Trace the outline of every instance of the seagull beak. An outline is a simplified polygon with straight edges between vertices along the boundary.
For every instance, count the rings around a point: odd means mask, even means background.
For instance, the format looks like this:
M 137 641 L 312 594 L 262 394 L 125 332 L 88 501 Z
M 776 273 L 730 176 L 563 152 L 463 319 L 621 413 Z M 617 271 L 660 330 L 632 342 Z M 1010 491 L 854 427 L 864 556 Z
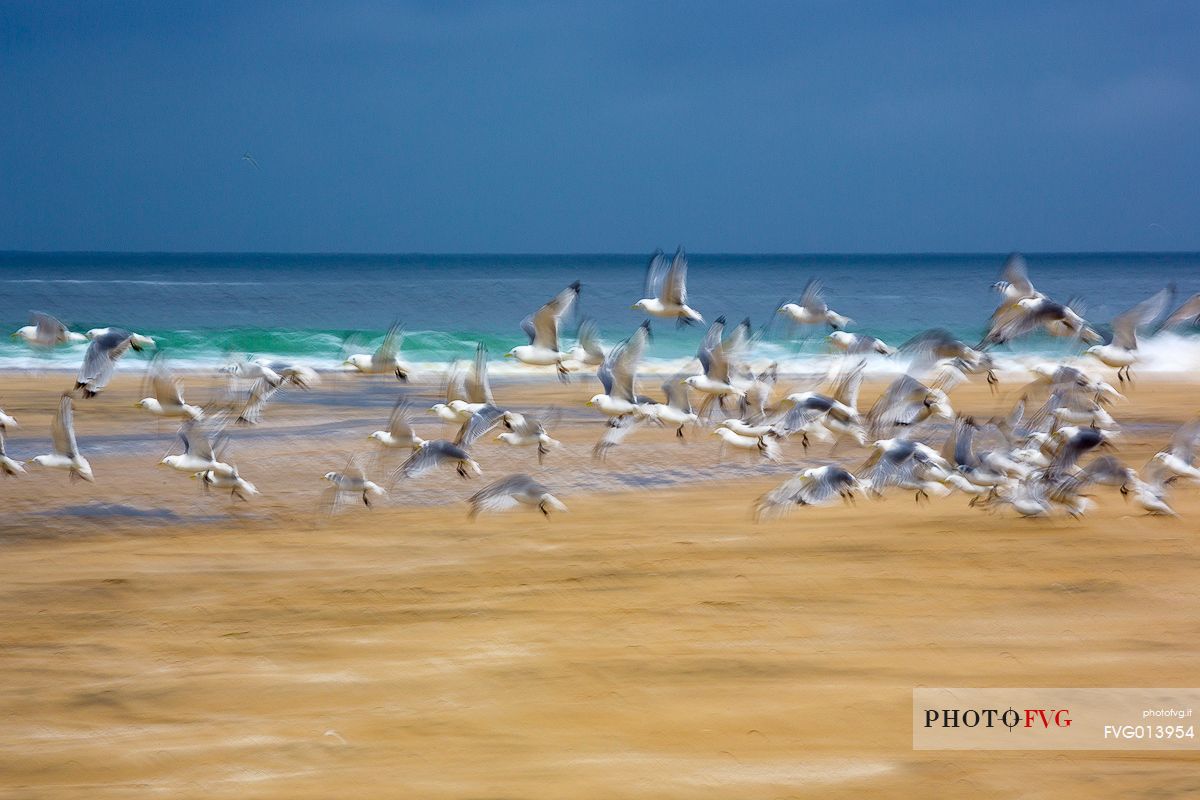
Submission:
M 631 305 L 630 308 L 632 310 L 637 310 L 639 306 L 635 305 Z
M 590 407 L 594 406 L 594 404 L 592 400 L 588 400 L 586 403 L 587 406 Z

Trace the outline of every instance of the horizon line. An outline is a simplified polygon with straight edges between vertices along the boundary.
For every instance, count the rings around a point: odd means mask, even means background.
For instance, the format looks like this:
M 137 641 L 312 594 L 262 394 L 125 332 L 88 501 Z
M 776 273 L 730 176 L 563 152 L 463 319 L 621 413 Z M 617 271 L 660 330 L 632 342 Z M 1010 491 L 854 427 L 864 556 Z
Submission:
M 646 258 L 647 252 L 593 251 L 534 252 L 504 251 L 487 252 L 483 251 L 379 251 L 327 250 L 305 251 L 273 250 L 74 250 L 0 249 L 0 256 L 28 255 L 143 255 L 189 256 L 208 255 L 245 256 L 343 256 L 378 257 L 587 257 L 610 256 Z M 788 257 L 876 257 L 921 256 L 951 257 L 956 256 L 992 256 L 1003 257 L 1015 252 L 1031 256 L 1118 255 L 1200 255 L 1200 249 L 1162 250 L 1129 249 L 1125 250 L 957 250 L 837 251 L 687 251 L 691 256 Z

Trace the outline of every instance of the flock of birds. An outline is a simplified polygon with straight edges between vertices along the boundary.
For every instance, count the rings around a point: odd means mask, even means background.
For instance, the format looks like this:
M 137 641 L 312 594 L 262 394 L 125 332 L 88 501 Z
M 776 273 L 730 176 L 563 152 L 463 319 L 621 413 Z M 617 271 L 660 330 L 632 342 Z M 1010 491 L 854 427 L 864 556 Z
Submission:
M 603 390 L 586 403 L 606 420 L 593 454 L 602 460 L 638 427 L 670 428 L 683 440 L 687 429 L 708 428 L 721 447 L 780 463 L 783 443 L 798 439 L 806 453 L 812 440 L 869 451 L 857 471 L 832 463 L 806 468 L 756 500 L 755 517 L 773 516 L 801 507 L 880 496 L 889 489 L 912 491 L 917 501 L 958 491 L 970 496 L 970 505 L 986 509 L 1010 508 L 1022 516 L 1082 515 L 1093 505 L 1086 491 L 1097 485 L 1114 486 L 1149 514 L 1174 515 L 1167 494 L 1179 480 L 1200 482 L 1194 454 L 1200 438 L 1200 419 L 1185 424 L 1139 472 L 1108 453 L 1120 430 L 1110 411 L 1122 392 L 1081 368 L 1065 364 L 1038 365 L 1010 414 L 985 420 L 954 413 L 948 393 L 980 374 L 994 387 L 998 383 L 990 348 L 1038 331 L 1078 342 L 1086 356 L 1116 370 L 1120 386 L 1131 381 L 1142 332 L 1200 323 L 1200 294 L 1171 309 L 1174 288 L 1167 287 L 1111 320 L 1111 336 L 1101 336 L 1069 302 L 1059 302 L 1034 289 L 1022 256 L 1013 254 L 993 288 L 1002 296 L 981 341 L 972 346 L 937 328 L 894 347 L 877 338 L 844 330 L 854 321 L 828 307 L 820 282 L 811 280 L 798 300 L 781 304 L 776 314 L 793 325 L 829 328 L 828 344 L 845 355 L 822 391 L 782 392 L 776 363 L 757 370 L 749 362 L 757 334 L 748 319 L 730 327 L 723 316 L 709 324 L 697 352 L 698 367 L 671 376 L 661 384 L 662 399 L 641 394 L 638 368 L 652 340 L 649 319 L 617 345 L 606 349 L 592 320 L 580 322 L 576 343 L 564 348 L 559 331 L 582 291 L 579 281 L 569 285 L 520 324 L 529 341 L 504 354 L 526 365 L 555 368 L 564 381 L 575 371 L 594 369 Z M 147 395 L 137 406 L 158 417 L 181 419 L 178 444 L 160 463 L 245 501 L 259 492 L 227 458 L 227 423 L 258 424 L 270 399 L 285 387 L 311 388 L 320 378 L 315 370 L 300 364 L 249 358 L 222 368 L 233 380 L 227 397 L 201 406 L 185 401 L 182 381 L 156 353 L 147 368 Z M 450 466 L 465 479 L 484 472 L 472 453 L 478 440 L 495 429 L 502 444 L 536 449 L 539 464 L 560 444 L 548 433 L 555 415 L 522 414 L 497 404 L 488 377 L 488 352 L 481 343 L 470 365 L 450 365 L 443 399 L 428 410 L 440 420 L 459 426 L 454 439 L 423 439 L 416 433 L 412 406 L 402 395 L 385 428 L 369 435 L 379 448 L 408 454 L 390 476 L 390 485 Z M 11 334 L 40 349 L 87 340 L 88 346 L 73 389 L 63 394 L 52 427 L 53 452 L 20 463 L 5 452 L 3 435 L 18 422 L 0 409 L 0 468 L 6 476 L 25 475 L 25 464 L 67 471 L 72 480 L 94 481 L 93 469 L 78 447 L 73 426 L 74 402 L 103 392 L 125 352 L 156 347 L 153 338 L 115 327 L 75 333 L 49 314 L 33 313 L 31 323 Z M 672 259 L 657 251 L 648 264 L 645 296 L 631 308 L 683 325 L 704 324 L 703 315 L 687 303 L 687 257 L 681 248 Z M 470 515 L 520 506 L 534 507 L 547 516 L 567 508 L 546 486 L 528 475 L 516 473 L 491 484 L 469 498 Z M 369 477 L 354 457 L 342 471 L 326 473 L 325 501 L 331 511 L 346 500 L 368 506 L 389 490 Z M 402 331 L 397 324 L 373 352 L 348 355 L 343 368 L 363 375 L 390 375 L 407 382 L 412 369 L 401 359 Z M 907 373 L 894 380 L 868 409 L 860 410 L 858 396 L 869 354 L 899 354 L 912 358 Z

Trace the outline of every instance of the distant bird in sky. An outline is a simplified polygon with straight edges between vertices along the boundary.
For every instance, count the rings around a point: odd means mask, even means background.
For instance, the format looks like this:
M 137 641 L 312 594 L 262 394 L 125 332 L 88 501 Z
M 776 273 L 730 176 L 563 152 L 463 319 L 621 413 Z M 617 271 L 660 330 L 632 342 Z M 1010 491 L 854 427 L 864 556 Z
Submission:
M 242 160 L 247 162 L 257 170 L 261 168 L 258 163 L 251 153 L 247 151 L 242 155 Z

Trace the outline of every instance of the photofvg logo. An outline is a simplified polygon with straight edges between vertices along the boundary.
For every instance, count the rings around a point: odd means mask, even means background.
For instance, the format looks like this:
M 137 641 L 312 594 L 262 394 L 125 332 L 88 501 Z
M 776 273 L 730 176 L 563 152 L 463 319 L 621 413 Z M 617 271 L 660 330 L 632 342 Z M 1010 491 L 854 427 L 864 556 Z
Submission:
M 1123 749 L 1182 750 L 1199 749 L 1192 711 L 1200 707 L 1200 688 L 1170 689 L 920 688 L 913 692 L 913 749 L 1008 749 L 1012 750 Z

